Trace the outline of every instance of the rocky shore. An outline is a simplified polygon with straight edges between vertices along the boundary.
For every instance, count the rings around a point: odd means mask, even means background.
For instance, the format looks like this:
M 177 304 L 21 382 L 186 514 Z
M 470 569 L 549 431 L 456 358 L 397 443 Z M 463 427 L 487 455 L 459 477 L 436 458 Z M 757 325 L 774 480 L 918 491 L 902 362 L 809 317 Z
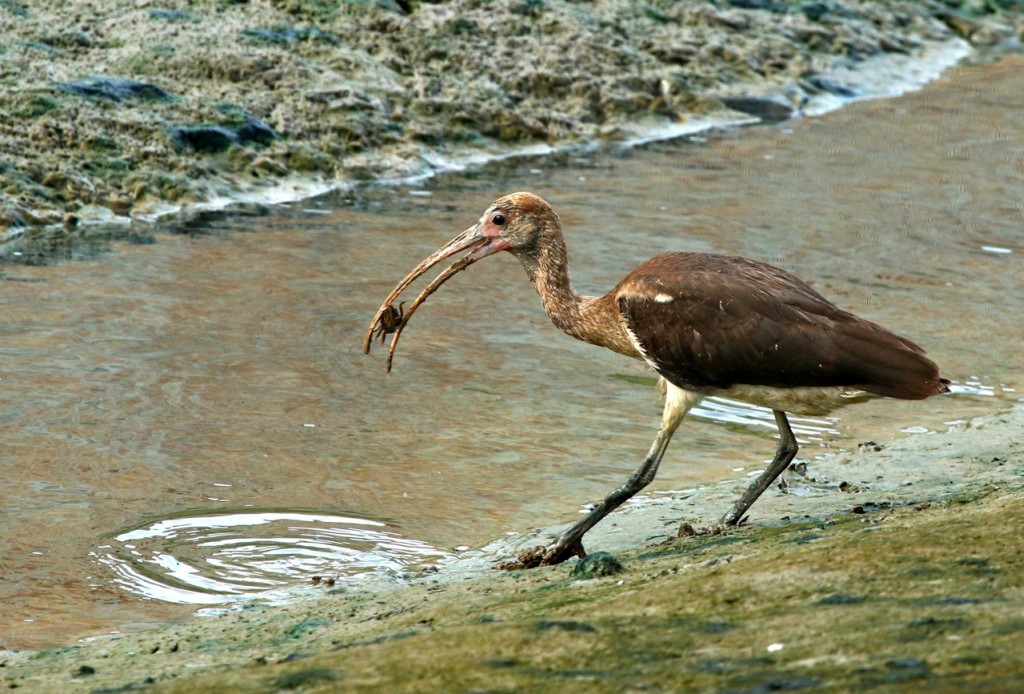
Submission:
M 748 97 L 785 95 L 781 115 L 808 95 L 825 91 L 844 95 L 845 86 L 821 76 L 838 62 L 853 66 L 875 55 L 916 53 L 932 44 L 960 37 L 978 46 L 1015 41 L 1024 27 L 1018 2 L 885 0 L 782 3 L 764 0 L 635 3 L 619 0 L 592 3 L 549 0 L 410 2 L 371 0 L 326 3 L 279 0 L 248 1 L 104 0 L 92 3 L 0 0 L 0 80 L 0 244 L 48 225 L 70 234 L 81 222 L 143 219 L 205 203 L 239 200 L 273 201 L 386 177 L 426 174 L 455 161 L 531 147 L 620 139 L 645 127 L 678 124 L 731 108 L 766 112 Z

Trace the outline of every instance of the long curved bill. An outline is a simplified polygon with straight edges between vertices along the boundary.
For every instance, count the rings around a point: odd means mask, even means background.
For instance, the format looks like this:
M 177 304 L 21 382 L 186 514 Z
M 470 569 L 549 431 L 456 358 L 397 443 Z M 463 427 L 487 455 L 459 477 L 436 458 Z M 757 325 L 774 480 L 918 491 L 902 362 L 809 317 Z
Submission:
M 478 223 L 460 234 L 422 261 L 400 281 L 387 297 L 376 313 L 365 335 L 363 345 L 364 353 L 369 353 L 374 337 L 378 335 L 382 338 L 393 333 L 386 366 L 390 372 L 397 343 L 403 329 L 417 308 L 447 280 L 478 260 L 510 247 L 507 241 L 498 236 L 487 235 L 483 231 L 482 224 Z M 392 304 L 407 287 L 433 267 L 448 258 L 466 250 L 473 251 L 452 264 L 435 278 L 416 298 L 413 303 L 404 314 L 394 309 Z

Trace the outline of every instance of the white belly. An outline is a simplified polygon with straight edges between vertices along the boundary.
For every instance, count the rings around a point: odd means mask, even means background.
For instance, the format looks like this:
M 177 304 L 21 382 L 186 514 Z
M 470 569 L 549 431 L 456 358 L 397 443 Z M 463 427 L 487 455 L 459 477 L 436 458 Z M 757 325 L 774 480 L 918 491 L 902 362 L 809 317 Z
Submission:
M 794 414 L 819 416 L 827 414 L 840 407 L 873 399 L 880 396 L 855 388 L 843 386 L 781 388 L 738 384 L 726 389 L 716 389 L 706 394 L 718 395 Z

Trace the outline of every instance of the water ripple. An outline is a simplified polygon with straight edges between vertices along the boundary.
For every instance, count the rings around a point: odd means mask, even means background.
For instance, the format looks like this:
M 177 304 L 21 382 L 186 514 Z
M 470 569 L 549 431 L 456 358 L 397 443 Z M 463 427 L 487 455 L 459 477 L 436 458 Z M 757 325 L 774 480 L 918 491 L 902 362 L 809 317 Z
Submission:
M 447 552 L 420 541 L 409 539 L 387 529 L 384 523 L 368 519 L 295 511 L 245 509 L 244 511 L 190 516 L 161 520 L 118 533 L 91 555 L 114 573 L 113 584 L 143 598 L 183 604 L 216 604 L 265 597 L 271 592 L 322 575 L 344 580 L 375 574 L 396 575 L 412 565 L 448 556 Z

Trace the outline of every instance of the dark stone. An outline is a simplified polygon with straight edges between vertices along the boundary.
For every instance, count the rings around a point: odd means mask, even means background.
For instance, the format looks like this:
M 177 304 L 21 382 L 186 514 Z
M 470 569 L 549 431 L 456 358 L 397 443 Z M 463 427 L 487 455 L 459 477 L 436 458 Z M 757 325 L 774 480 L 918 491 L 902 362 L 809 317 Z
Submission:
M 585 578 L 593 578 L 613 575 L 625 571 L 623 565 L 612 555 L 606 552 L 594 552 L 578 560 L 570 575 Z
M 932 676 L 931 670 L 926 662 L 916 658 L 908 657 L 886 661 L 887 672 L 879 677 L 876 681 L 881 684 L 889 684 L 905 682 Z
M 806 79 L 806 84 L 815 90 L 830 93 L 834 95 L 846 98 L 855 98 L 863 95 L 862 91 L 856 88 L 820 75 L 814 75 Z M 868 447 L 875 451 L 880 450 L 882 447 L 874 442 L 867 442 L 857 446 L 862 450 Z
M 149 689 L 145 685 L 151 684 L 155 683 L 155 679 L 150 676 L 144 679 L 141 684 L 135 683 L 128 683 L 119 687 L 105 688 L 100 688 L 91 690 L 90 694 L 123 694 L 131 692 L 137 692 Z
M 987 567 L 991 561 L 987 558 L 983 557 L 972 556 L 970 557 L 965 557 L 957 560 L 957 563 L 964 566 L 975 567 Z
M 194 236 L 216 234 L 230 228 L 230 220 L 242 217 L 259 217 L 269 215 L 270 207 L 256 203 L 232 203 L 221 209 L 209 210 L 197 210 L 177 216 L 165 224 L 162 228 L 170 233 Z M 321 579 L 324 584 L 335 579 Z
M 320 627 L 330 624 L 330 622 L 326 620 L 311 617 L 311 618 L 304 619 L 286 630 L 285 634 L 293 638 L 297 638 L 306 634 Z
M 824 597 L 818 601 L 818 605 L 843 605 L 858 604 L 864 601 L 864 597 L 837 593 Z
M 492 668 L 499 669 L 514 667 L 520 663 L 516 658 L 495 658 L 483 661 L 485 665 Z
M 131 80 L 115 78 L 98 77 L 74 82 L 57 82 L 53 85 L 61 91 L 85 98 L 100 98 L 116 102 L 120 102 L 127 99 L 137 99 L 155 101 L 165 101 L 173 99 L 172 95 L 163 89 L 152 84 Z
M 537 623 L 536 630 L 541 631 L 556 629 L 573 632 L 588 633 L 592 633 L 597 632 L 597 628 L 584 622 L 565 620 L 543 620 Z
M 17 44 L 35 50 L 40 51 L 53 58 L 61 58 L 65 54 L 60 50 L 43 42 L 37 41 L 24 41 Z
M 773 98 L 751 97 L 726 97 L 721 100 L 728 108 L 755 116 L 766 122 L 782 122 L 794 116 L 794 110 L 791 105 Z
M 336 679 L 336 672 L 326 669 L 311 669 L 297 672 L 278 678 L 275 683 L 276 687 L 280 689 L 296 689 Z
M 285 45 L 300 41 L 321 41 L 335 46 L 341 43 L 338 37 L 315 28 L 296 28 L 286 27 L 278 29 L 257 28 L 241 30 L 241 35 L 274 44 Z
M 830 13 L 833 8 L 827 2 L 808 2 L 800 6 L 800 12 L 804 14 L 809 20 L 817 22 Z
M 786 13 L 788 9 L 786 3 L 775 2 L 771 0 L 729 0 L 729 5 L 738 9 L 757 10 L 764 10 L 775 13 Z
M 913 620 L 907 626 L 914 629 L 922 629 L 940 631 L 945 631 L 949 629 L 958 630 L 968 627 L 971 621 L 961 618 L 956 618 L 940 619 L 930 616 L 924 618 Z
M 711 634 L 720 634 L 731 630 L 735 628 L 733 625 L 727 622 L 719 621 L 709 621 L 700 625 L 697 629 L 700 633 Z
M 176 144 L 193 150 L 197 152 L 210 153 L 219 153 L 238 141 L 234 132 L 227 128 L 220 126 L 173 126 L 171 130 L 171 138 Z
M 204 153 L 220 153 L 235 143 L 242 145 L 252 142 L 266 145 L 278 137 L 274 130 L 264 122 L 247 115 L 240 126 L 210 125 L 184 126 L 173 126 L 169 129 L 170 137 L 178 146 Z
M 0 0 L 0 8 L 2 8 L 8 12 L 18 17 L 25 18 L 29 16 L 27 8 L 14 0 Z
M 157 8 L 149 10 L 149 16 L 154 19 L 158 19 L 173 22 L 189 22 L 194 21 L 194 17 L 188 13 L 183 11 L 170 9 Z
M 237 128 L 235 131 L 239 143 L 244 144 L 250 142 L 255 142 L 259 144 L 268 144 L 274 140 L 277 136 L 276 132 L 267 124 L 255 118 L 247 117 L 245 123 Z
M 376 645 L 385 642 L 407 638 L 418 635 L 420 632 L 413 629 L 409 629 L 391 634 L 383 635 L 370 640 L 358 641 L 347 643 L 342 643 L 332 642 L 335 646 L 335 650 L 340 650 L 371 645 Z
M 822 682 L 816 678 L 804 677 L 794 677 L 783 679 L 773 679 L 762 682 L 752 687 L 740 690 L 728 690 L 731 692 L 746 694 L 762 694 L 771 692 L 788 691 L 818 687 Z
M 953 596 L 938 598 L 931 598 L 922 600 L 921 604 L 932 606 L 951 606 L 972 605 L 981 604 L 986 601 L 974 598 Z

